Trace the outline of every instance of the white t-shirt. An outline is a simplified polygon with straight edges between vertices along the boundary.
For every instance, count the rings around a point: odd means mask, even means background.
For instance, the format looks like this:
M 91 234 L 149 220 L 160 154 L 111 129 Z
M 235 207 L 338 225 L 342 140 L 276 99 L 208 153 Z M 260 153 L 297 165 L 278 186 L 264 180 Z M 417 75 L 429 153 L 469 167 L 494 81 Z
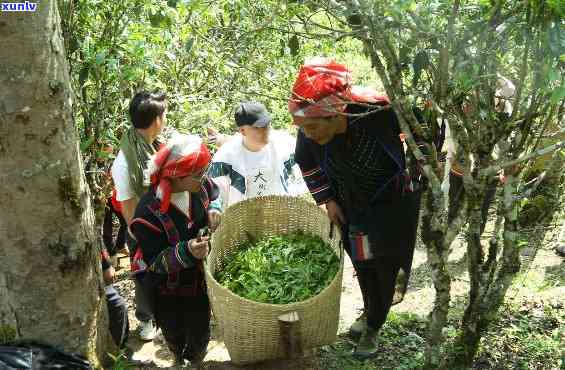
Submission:
M 276 174 L 275 172 L 276 166 L 273 161 L 272 145 L 267 145 L 259 151 L 255 152 L 250 151 L 244 147 L 243 150 L 244 155 L 242 164 L 245 169 L 245 173 L 247 190 L 246 196 L 249 198 L 261 196 L 273 195 L 286 193 L 279 178 L 275 178 Z
M 129 179 L 129 168 L 125 156 L 121 150 L 120 150 L 112 165 L 111 172 L 114 183 L 114 186 L 116 190 L 116 200 L 121 202 L 136 197 L 135 193 L 131 187 Z M 188 192 L 183 192 L 179 193 L 173 193 L 171 196 L 171 203 L 175 205 L 180 210 L 185 214 L 188 215 L 188 211 L 190 206 L 190 198 Z
M 243 143 L 243 138 L 239 133 L 219 148 L 212 161 L 211 175 L 220 189 L 222 202 L 224 209 L 238 202 L 252 197 L 272 195 L 285 195 L 296 196 L 308 193 L 308 188 L 304 182 L 299 168 L 293 159 L 296 139 L 287 133 L 274 130 L 270 132 L 269 143 L 258 152 L 252 152 L 246 149 Z M 285 168 L 291 165 L 291 168 Z
M 131 187 L 129 177 L 129 171 L 128 164 L 125 157 L 124 153 L 120 150 L 112 165 L 111 172 L 114 184 L 116 191 L 116 200 L 122 202 L 136 197 L 135 193 Z

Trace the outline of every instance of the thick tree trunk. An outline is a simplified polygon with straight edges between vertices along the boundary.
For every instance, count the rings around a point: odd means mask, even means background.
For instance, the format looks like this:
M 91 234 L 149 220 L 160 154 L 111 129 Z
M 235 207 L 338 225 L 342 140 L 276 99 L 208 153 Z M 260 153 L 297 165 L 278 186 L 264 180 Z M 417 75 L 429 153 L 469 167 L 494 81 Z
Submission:
M 517 179 L 513 174 L 507 177 L 504 187 L 503 206 L 499 208 L 499 212 L 503 212 L 504 220 L 504 244 L 502 254 L 496 274 L 492 271 L 489 260 L 497 257 L 489 255 L 489 259 L 483 263 L 482 248 L 480 241 L 480 214 L 479 203 L 482 199 L 476 200 L 475 211 L 477 220 L 473 221 L 473 216 L 470 227 L 472 236 L 469 242 L 468 251 L 470 256 L 469 269 L 471 280 L 471 289 L 469 302 L 464 314 L 461 331 L 457 339 L 455 347 L 459 350 L 449 358 L 446 368 L 463 367 L 470 367 L 478 350 L 481 338 L 497 315 L 512 281 L 520 269 L 520 263 L 518 243 L 517 196 Z
M 486 289 L 485 282 L 488 272 L 483 271 L 483 261 L 484 257 L 481 240 L 481 223 L 483 222 L 481 212 L 484 190 L 484 185 L 481 190 L 467 191 L 468 195 L 469 217 L 469 225 L 467 243 L 468 269 L 470 278 L 470 290 L 466 309 L 463 316 L 462 323 L 461 334 L 458 339 L 458 345 L 455 346 L 456 350 L 448 359 L 449 365 L 443 368 L 466 368 L 471 365 L 478 348 L 483 329 L 480 325 L 482 316 L 481 309 L 484 297 L 483 292 Z
M 97 247 L 89 198 L 71 114 L 71 92 L 56 0 L 37 2 L 38 9 L 34 12 L 2 13 L 0 17 L 0 201 L 2 214 L 0 218 L 0 332 L 6 334 L 4 339 L 14 338 L 39 340 L 85 356 L 96 366 L 110 344 Z
M 422 210 L 422 240 L 426 246 L 428 259 L 432 272 L 432 279 L 436 293 L 433 310 L 430 313 L 428 322 L 426 347 L 425 354 L 426 359 L 425 368 L 435 369 L 441 361 L 442 346 L 444 341 L 443 328 L 446 326 L 450 300 L 451 280 L 449 272 L 446 265 L 448 248 L 445 243 L 445 235 L 441 230 L 433 229 L 434 222 L 431 220 L 441 218 L 441 210 L 436 206 L 444 201 L 440 199 L 434 202 L 432 193 L 428 191 Z

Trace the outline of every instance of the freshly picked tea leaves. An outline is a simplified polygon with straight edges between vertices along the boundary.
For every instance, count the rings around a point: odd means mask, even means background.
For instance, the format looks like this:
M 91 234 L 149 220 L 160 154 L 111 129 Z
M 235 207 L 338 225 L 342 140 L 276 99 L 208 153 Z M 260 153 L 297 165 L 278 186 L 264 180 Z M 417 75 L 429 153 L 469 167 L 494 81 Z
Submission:
M 224 269 L 216 273 L 216 280 L 239 296 L 255 301 L 264 303 L 281 304 L 300 302 L 316 295 L 331 283 L 339 268 L 339 259 L 332 249 L 319 237 L 299 232 L 289 234 L 265 238 L 255 243 L 249 242 L 243 245 L 239 251 L 226 259 Z

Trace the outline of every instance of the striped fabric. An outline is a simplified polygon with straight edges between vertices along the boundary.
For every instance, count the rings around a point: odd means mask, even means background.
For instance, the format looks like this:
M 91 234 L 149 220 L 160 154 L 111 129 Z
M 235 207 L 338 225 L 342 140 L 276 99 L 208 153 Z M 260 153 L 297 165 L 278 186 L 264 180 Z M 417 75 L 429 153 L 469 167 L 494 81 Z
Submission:
M 333 198 L 333 194 L 331 188 L 329 180 L 319 166 L 314 168 L 303 172 L 303 178 L 311 194 L 318 205 L 324 204 Z
M 373 258 L 373 254 L 371 250 L 368 235 L 363 233 L 355 233 L 349 236 L 350 239 L 351 257 L 353 261 L 364 261 L 369 260 Z
M 177 246 L 167 248 L 159 254 L 149 269 L 151 271 L 160 274 L 166 274 L 177 273 L 185 269 L 195 266 L 195 259 L 191 255 L 188 249 L 188 241 L 182 241 L 175 245 Z

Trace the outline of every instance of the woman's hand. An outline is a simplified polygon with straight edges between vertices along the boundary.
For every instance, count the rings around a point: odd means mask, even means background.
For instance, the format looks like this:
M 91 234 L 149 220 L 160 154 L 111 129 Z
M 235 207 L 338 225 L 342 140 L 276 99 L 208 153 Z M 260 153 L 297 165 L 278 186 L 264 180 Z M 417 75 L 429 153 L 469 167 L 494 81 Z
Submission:
M 210 232 L 214 232 L 219 225 L 221 220 L 221 212 L 215 209 L 213 209 L 208 211 L 208 223 L 210 230 Z
M 345 217 L 341 208 L 337 203 L 336 201 L 332 200 L 331 200 L 325 204 L 328 216 L 332 223 L 339 226 L 345 225 L 346 221 Z
M 200 260 L 204 258 L 208 255 L 209 251 L 209 237 L 202 237 L 199 242 L 197 239 L 191 239 L 188 244 L 188 248 L 190 252 L 195 258 Z
M 215 128 L 208 127 L 210 128 L 207 129 L 208 141 L 211 144 L 216 144 L 217 148 L 221 147 L 224 143 L 228 141 L 230 137 L 231 136 L 219 133 Z

